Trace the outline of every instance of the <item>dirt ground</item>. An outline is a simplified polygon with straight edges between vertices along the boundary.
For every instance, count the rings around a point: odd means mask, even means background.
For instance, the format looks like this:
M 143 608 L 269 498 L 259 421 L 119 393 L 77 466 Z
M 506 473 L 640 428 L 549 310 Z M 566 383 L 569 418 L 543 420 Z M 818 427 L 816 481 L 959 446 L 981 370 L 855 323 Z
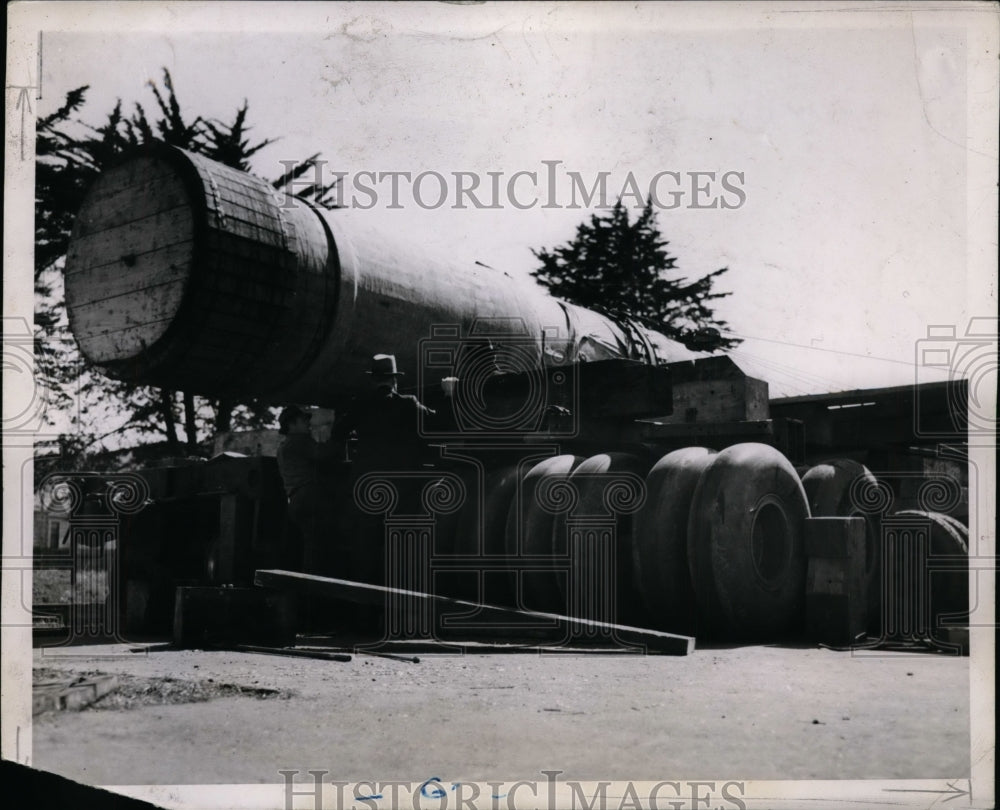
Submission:
M 561 779 L 736 779 L 831 779 L 950 778 L 969 774 L 969 659 L 931 654 L 861 655 L 824 649 L 765 646 L 702 648 L 685 657 L 596 654 L 420 654 L 419 664 L 356 654 L 349 663 L 246 653 L 160 649 L 137 654 L 122 646 L 74 648 L 72 660 L 35 650 L 35 666 L 50 671 L 124 673 L 134 695 L 163 677 L 185 685 L 198 702 L 159 701 L 153 688 L 148 699 L 104 701 L 82 711 L 39 714 L 33 725 L 33 766 L 91 784 L 166 784 L 279 783 L 281 769 L 327 769 L 336 778 L 422 781 L 433 775 L 459 780 L 540 778 L 542 769 L 561 769 Z

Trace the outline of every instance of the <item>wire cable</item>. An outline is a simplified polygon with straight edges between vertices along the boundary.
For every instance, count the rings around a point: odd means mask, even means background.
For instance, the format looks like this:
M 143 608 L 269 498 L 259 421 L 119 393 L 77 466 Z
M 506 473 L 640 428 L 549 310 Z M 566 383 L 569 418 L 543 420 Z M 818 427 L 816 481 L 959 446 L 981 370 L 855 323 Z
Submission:
M 806 349 L 871 360 L 877 360 L 907 366 L 912 368 L 920 365 L 913 361 L 906 361 L 896 358 L 890 358 L 835 349 L 808 345 L 757 336 L 743 335 L 727 331 L 721 331 L 723 335 L 744 340 L 753 340 Z M 929 366 L 925 368 L 934 368 Z
M 812 386 L 840 386 L 844 384 L 839 380 L 834 378 L 802 371 L 796 367 L 781 363 L 772 359 L 738 349 L 733 351 L 729 354 L 737 359 L 744 359 L 751 364 L 760 366 L 770 371 L 781 374 L 804 384 Z

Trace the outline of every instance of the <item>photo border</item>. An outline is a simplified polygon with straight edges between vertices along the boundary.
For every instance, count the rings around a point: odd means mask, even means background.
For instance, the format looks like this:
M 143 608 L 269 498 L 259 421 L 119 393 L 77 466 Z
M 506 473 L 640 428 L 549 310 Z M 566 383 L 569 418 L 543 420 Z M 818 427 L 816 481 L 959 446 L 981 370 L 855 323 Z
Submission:
M 113 28 L 169 33 L 308 30 L 309 19 L 322 12 L 323 4 L 298 4 L 269 8 L 270 3 L 74 3 L 42 2 L 8 5 L 5 166 L 4 342 L 6 347 L 32 321 L 33 191 L 34 110 L 41 90 L 42 30 L 104 31 Z M 899 14 L 947 14 L 967 33 L 968 132 L 968 251 L 966 258 L 971 305 L 988 313 L 982 297 L 992 280 L 992 305 L 995 312 L 997 133 L 997 7 L 991 3 L 948 3 L 943 7 L 917 2 L 874 5 L 861 11 L 852 3 L 777 3 L 748 4 L 702 3 L 680 9 L 688 26 L 719 25 L 721 12 L 727 28 L 756 25 L 769 16 L 779 24 L 855 25 L 864 21 L 882 21 Z M 31 495 L 21 485 L 31 468 L 33 431 L 17 422 L 34 390 L 30 367 L 4 371 L 4 481 L 2 631 L 3 660 L 2 757 L 29 765 L 31 758 L 31 626 L 24 622 L 24 604 L 31 605 L 31 592 L 20 573 L 30 569 L 30 550 L 23 547 L 30 535 Z M 872 801 L 886 801 L 886 791 L 927 797 L 927 806 L 942 798 L 951 807 L 992 807 L 995 728 L 993 724 L 995 627 L 987 622 L 970 627 L 971 775 L 967 785 L 951 780 L 746 782 L 746 807 L 868 807 Z M 285 785 L 104 786 L 116 792 L 169 806 L 208 807 L 284 807 Z M 970 463 L 979 471 L 985 488 L 970 494 L 970 508 L 983 532 L 977 540 L 984 570 L 995 571 L 995 441 L 981 446 L 969 442 Z M 995 599 L 995 576 L 979 576 L 977 582 L 986 601 L 979 606 L 991 615 Z M 524 774 L 519 778 L 543 782 L 542 774 Z M 618 779 L 607 794 L 624 789 Z M 294 806 L 313 806 L 306 797 Z M 967 803 L 949 800 L 969 794 Z

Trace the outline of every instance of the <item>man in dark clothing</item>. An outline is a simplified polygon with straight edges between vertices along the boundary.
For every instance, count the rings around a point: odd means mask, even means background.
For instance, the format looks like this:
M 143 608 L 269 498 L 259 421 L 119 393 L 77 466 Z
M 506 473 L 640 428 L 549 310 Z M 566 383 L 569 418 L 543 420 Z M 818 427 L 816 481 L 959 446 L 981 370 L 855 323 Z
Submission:
M 338 444 L 332 441 L 323 443 L 316 442 L 310 432 L 310 414 L 292 405 L 284 409 L 279 418 L 279 432 L 286 436 L 277 453 L 277 462 L 288 499 L 289 518 L 302 538 L 302 568 L 305 573 L 326 574 L 335 572 L 339 533 L 337 529 L 338 514 L 335 507 L 337 490 L 336 472 L 343 455 Z
M 352 497 L 364 499 L 366 494 L 353 489 L 365 475 L 372 474 L 384 479 L 395 490 L 396 498 L 390 514 L 397 516 L 420 511 L 420 490 L 426 482 L 418 477 L 407 477 L 405 473 L 419 472 L 429 457 L 426 443 L 420 436 L 420 423 L 435 417 L 435 411 L 424 406 L 415 396 L 399 394 L 398 378 L 404 375 L 397 370 L 395 357 L 386 353 L 373 356 L 369 373 L 375 388 L 371 394 L 355 401 L 346 415 L 334 425 L 335 434 L 345 438 L 352 431 L 358 435 L 357 449 L 352 462 Z M 354 523 L 351 530 L 354 569 L 361 580 L 378 583 L 385 583 L 385 514 L 369 514 L 358 501 L 353 508 Z
M 435 417 L 435 412 L 422 404 L 415 396 L 399 394 L 398 389 L 398 378 L 404 374 L 397 370 L 395 357 L 386 353 L 373 356 L 370 372 L 376 390 L 370 396 L 355 402 L 349 413 L 335 425 L 336 435 L 345 437 L 351 431 L 358 433 L 358 449 L 354 461 L 355 477 L 378 470 L 399 471 L 419 469 L 426 454 L 425 445 L 419 434 L 420 421 Z

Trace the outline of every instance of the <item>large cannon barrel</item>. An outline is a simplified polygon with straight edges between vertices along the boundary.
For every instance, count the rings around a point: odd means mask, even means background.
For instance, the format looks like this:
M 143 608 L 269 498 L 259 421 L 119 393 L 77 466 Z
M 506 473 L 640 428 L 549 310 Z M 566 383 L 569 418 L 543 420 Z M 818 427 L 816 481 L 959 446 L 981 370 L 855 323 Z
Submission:
M 373 353 L 393 352 L 406 372 L 421 370 L 425 385 L 449 374 L 447 367 L 422 367 L 421 344 L 436 326 L 458 327 L 459 337 L 517 342 L 521 356 L 538 365 L 557 365 L 607 357 L 625 357 L 658 364 L 702 357 L 655 332 L 562 302 L 529 283 L 487 266 L 427 256 L 414 244 L 398 244 L 370 227 L 363 210 L 324 210 L 278 191 L 262 179 L 175 147 L 156 144 L 144 147 L 96 180 L 79 211 L 65 265 L 65 293 L 70 325 L 84 356 L 114 377 L 213 396 L 336 405 L 357 389 Z

